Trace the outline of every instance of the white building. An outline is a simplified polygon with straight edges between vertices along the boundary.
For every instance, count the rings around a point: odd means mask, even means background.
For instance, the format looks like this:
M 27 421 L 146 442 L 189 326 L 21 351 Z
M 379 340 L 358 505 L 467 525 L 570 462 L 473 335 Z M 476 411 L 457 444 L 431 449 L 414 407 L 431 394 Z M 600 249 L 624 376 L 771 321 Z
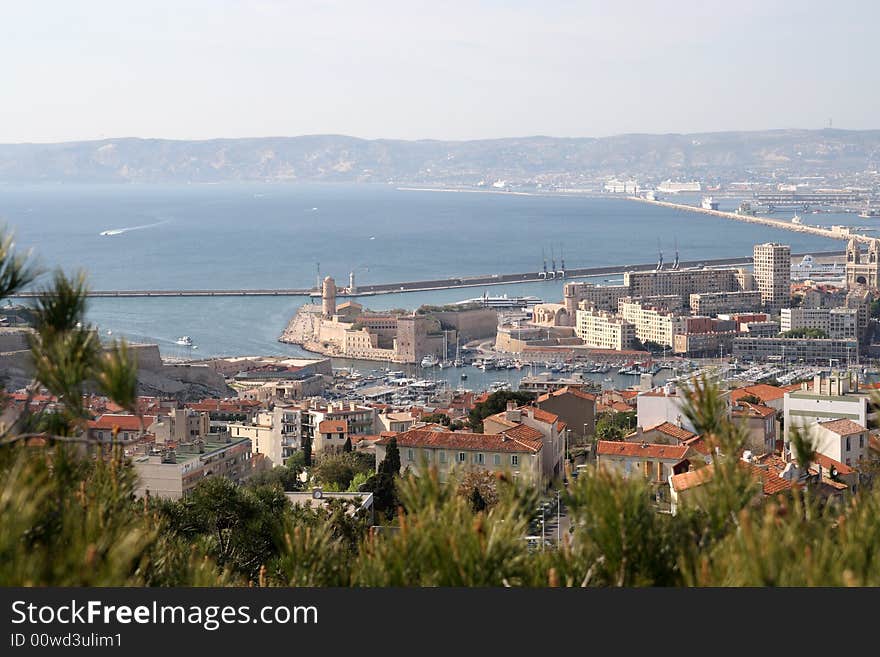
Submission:
M 620 313 L 623 318 L 634 326 L 635 337 L 644 342 L 653 342 L 663 346 L 674 347 L 674 335 L 685 332 L 685 321 L 683 317 L 667 310 L 649 305 L 643 305 L 641 302 L 622 300 L 620 302 Z
M 839 420 L 849 420 L 863 427 L 867 427 L 869 419 L 868 396 L 858 393 L 856 382 L 851 382 L 847 376 L 839 376 L 823 377 L 817 374 L 811 387 L 804 384 L 804 389 L 785 393 L 783 408 L 784 436 L 784 449 L 790 453 L 790 434 L 792 427 L 797 427 L 804 431 L 811 431 L 814 425 Z M 831 458 L 846 463 L 845 458 L 822 451 Z
M 686 415 L 684 409 L 688 401 L 686 395 L 679 391 L 674 384 L 668 383 L 663 387 L 647 392 L 640 393 L 636 398 L 637 406 L 637 426 L 642 427 L 652 427 L 667 422 L 697 434 L 696 428 Z M 729 392 L 723 392 L 722 394 L 730 415 Z
M 859 336 L 859 321 L 858 310 L 854 308 L 839 307 L 835 308 L 782 308 L 780 315 L 780 328 L 782 332 L 801 329 L 817 329 L 825 332 L 831 339 L 842 339 L 857 340 Z
M 635 336 L 634 326 L 622 318 L 603 310 L 584 310 L 576 311 L 576 335 L 588 346 L 606 349 L 624 350 L 630 347 Z
M 230 423 L 228 427 L 230 435 L 233 439 L 247 438 L 251 441 L 253 453 L 263 455 L 275 466 L 283 465 L 286 459 L 292 455 L 301 445 L 301 412 L 298 407 L 277 405 L 272 411 L 264 411 L 257 414 L 253 423 Z
M 869 434 L 865 426 L 849 419 L 838 419 L 816 423 L 811 429 L 811 434 L 815 438 L 817 452 L 848 466 L 857 466 L 860 461 L 868 457 L 868 448 Z

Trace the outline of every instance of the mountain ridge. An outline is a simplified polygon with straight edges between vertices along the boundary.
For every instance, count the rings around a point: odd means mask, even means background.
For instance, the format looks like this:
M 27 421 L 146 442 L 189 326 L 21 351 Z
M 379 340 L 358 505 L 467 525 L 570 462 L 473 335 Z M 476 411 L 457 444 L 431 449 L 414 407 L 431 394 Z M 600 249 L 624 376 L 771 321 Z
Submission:
M 300 181 L 473 184 L 500 179 L 523 182 L 577 181 L 610 175 L 687 177 L 736 175 L 741 172 L 859 172 L 880 166 L 880 130 L 805 129 L 775 129 L 771 130 L 688 133 L 632 133 L 608 137 L 556 137 L 540 135 L 473 140 L 424 140 L 368 139 L 346 135 L 323 134 L 276 137 L 217 138 L 198 140 L 128 137 L 65 142 L 0 144 L 0 182 L 149 182 Z

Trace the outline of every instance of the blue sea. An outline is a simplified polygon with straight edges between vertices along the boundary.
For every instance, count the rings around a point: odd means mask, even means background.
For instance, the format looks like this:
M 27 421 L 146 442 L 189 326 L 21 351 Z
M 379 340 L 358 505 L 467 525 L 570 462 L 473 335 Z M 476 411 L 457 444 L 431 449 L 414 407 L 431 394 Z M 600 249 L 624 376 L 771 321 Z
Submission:
M 15 230 L 18 248 L 31 248 L 45 268 L 85 269 L 93 289 L 303 288 L 315 285 L 317 274 L 333 276 L 343 286 L 352 270 L 359 284 L 539 270 L 543 255 L 565 261 L 567 268 L 653 262 L 660 247 L 669 263 L 676 243 L 683 261 L 749 255 L 755 242 L 776 241 L 790 244 L 794 253 L 843 249 L 843 242 L 611 198 L 602 198 L 407 191 L 380 185 L 211 184 L 205 185 L 47 185 L 26 186 L 0 185 L 0 220 Z M 91 299 L 87 317 L 105 334 L 158 343 L 165 356 L 198 356 L 260 354 L 304 354 L 297 346 L 279 344 L 276 339 L 304 298 L 222 298 Z M 361 301 L 370 308 L 385 309 L 452 302 L 488 293 L 531 294 L 549 301 L 561 299 L 561 282 L 551 282 L 368 297 Z M 842 220 L 807 214 L 806 223 L 855 223 L 853 215 Z M 197 352 L 173 344 L 178 335 L 192 336 Z

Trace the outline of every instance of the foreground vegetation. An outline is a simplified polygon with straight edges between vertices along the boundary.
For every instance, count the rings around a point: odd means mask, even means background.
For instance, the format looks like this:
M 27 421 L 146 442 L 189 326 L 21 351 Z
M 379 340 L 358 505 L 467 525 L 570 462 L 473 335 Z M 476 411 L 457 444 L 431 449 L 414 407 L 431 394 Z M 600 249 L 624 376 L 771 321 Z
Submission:
M 473 475 L 442 484 L 434 473 L 418 478 L 403 474 L 391 448 L 375 475 L 367 477 L 363 459 L 350 453 L 314 466 L 321 476 L 341 489 L 366 486 L 375 491 L 382 531 L 372 531 L 364 518 L 349 514 L 341 504 L 317 511 L 291 507 L 282 491 L 295 485 L 304 463 L 291 463 L 284 469 L 239 487 L 222 478 L 208 478 L 182 501 L 136 500 L 134 473 L 118 445 L 92 445 L 85 439 L 84 391 L 99 391 L 126 409 L 136 410 L 136 366 L 122 342 L 103 350 L 84 319 L 85 282 L 58 273 L 36 302 L 36 333 L 31 345 L 37 382 L 59 399 L 52 411 L 20 416 L 0 440 L 0 585 L 136 586 L 630 586 L 880 585 L 880 492 L 865 488 L 841 505 L 826 505 L 808 489 L 767 500 L 737 459 L 744 437 L 725 415 L 717 390 L 703 381 L 693 389 L 688 415 L 714 449 L 715 476 L 677 516 L 657 513 L 648 484 L 637 479 L 625 480 L 602 471 L 585 472 L 563 495 L 574 529 L 555 550 L 533 551 L 524 539 L 539 493 L 503 476 Z M 0 243 L 0 298 L 28 285 L 35 275 L 5 240 Z M 809 459 L 811 446 L 799 437 L 795 444 L 800 463 Z M 493 408 L 481 408 L 470 420 L 477 425 Z

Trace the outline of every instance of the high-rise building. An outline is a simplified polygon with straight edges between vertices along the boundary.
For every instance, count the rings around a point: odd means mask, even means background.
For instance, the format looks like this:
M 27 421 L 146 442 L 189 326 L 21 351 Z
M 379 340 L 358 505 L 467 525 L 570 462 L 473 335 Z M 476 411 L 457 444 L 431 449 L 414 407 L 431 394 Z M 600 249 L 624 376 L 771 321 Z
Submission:
M 756 287 L 761 293 L 761 300 L 767 310 L 777 311 L 790 305 L 791 295 L 790 288 L 791 282 L 791 252 L 789 246 L 776 243 L 766 243 L 754 245 L 754 278 Z

